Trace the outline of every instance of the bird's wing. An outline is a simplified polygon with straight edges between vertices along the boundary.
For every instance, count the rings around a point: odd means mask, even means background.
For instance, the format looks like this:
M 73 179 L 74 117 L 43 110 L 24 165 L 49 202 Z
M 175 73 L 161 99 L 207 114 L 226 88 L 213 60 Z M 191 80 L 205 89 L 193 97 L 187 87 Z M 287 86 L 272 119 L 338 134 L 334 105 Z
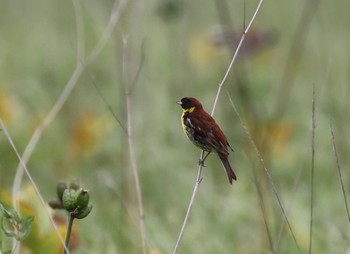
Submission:
M 195 140 L 196 140 L 205 146 L 218 152 L 224 154 L 229 154 L 227 149 L 228 143 L 223 133 L 215 121 L 209 114 L 203 111 L 199 114 L 189 114 L 184 124 L 193 130 L 192 134 Z

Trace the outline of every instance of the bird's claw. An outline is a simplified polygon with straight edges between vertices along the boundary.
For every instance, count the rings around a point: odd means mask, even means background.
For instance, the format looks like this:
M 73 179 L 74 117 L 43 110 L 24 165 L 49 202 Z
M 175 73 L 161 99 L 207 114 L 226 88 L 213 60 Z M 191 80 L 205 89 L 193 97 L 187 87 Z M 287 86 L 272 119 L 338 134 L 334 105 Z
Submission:
M 204 167 L 206 167 L 205 163 L 204 165 L 204 160 L 200 159 L 199 160 L 198 165 Z

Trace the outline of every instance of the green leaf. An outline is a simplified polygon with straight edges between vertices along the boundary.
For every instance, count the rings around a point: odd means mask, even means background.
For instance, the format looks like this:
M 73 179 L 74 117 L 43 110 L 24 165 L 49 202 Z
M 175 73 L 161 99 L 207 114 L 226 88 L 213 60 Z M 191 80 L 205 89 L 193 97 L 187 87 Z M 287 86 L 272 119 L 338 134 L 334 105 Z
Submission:
M 15 237 L 16 235 L 16 234 L 13 230 L 13 229 L 7 227 L 9 223 L 7 223 L 5 222 L 6 218 L 2 217 L 4 218 L 1 218 L 1 227 L 4 233 L 7 237 Z
M 29 234 L 31 230 L 32 223 L 34 219 L 34 216 L 28 216 L 21 219 L 20 227 L 20 231 L 16 238 L 18 240 L 24 240 Z
M 7 205 L 2 203 L 0 203 L 0 210 L 3 215 L 1 219 L 1 228 L 5 235 L 8 237 L 14 238 L 18 240 L 24 240 L 29 234 L 31 230 L 31 226 L 34 219 L 34 216 L 29 216 L 21 218 L 19 216 L 15 209 L 14 209 Z
M 5 218 L 10 219 L 13 217 L 13 211 L 10 210 L 14 210 L 12 208 L 7 205 L 2 203 L 1 201 L 0 204 L 0 211 Z

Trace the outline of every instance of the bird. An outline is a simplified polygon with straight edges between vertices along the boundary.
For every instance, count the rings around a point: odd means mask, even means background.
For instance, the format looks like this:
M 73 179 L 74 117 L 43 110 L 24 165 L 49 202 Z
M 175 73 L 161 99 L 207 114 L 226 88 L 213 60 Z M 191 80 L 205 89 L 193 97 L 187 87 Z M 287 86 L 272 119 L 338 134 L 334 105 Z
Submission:
M 238 180 L 229 162 L 228 158 L 229 152 L 229 148 L 233 151 L 224 134 L 212 116 L 206 112 L 203 108 L 202 104 L 196 99 L 192 97 L 185 97 L 176 102 L 182 107 L 183 112 L 181 118 L 182 127 L 189 140 L 196 146 L 202 150 L 208 153 L 198 162 L 204 167 L 204 162 L 210 153 L 214 151 L 220 159 L 225 170 L 230 184 L 232 184 L 233 180 Z

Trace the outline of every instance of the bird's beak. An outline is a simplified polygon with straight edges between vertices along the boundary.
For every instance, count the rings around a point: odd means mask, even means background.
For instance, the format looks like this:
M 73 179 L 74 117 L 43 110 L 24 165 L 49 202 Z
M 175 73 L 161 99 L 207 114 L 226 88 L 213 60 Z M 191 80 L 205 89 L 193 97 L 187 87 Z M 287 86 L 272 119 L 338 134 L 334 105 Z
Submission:
M 180 105 L 182 105 L 182 102 L 180 101 L 175 102 Z

